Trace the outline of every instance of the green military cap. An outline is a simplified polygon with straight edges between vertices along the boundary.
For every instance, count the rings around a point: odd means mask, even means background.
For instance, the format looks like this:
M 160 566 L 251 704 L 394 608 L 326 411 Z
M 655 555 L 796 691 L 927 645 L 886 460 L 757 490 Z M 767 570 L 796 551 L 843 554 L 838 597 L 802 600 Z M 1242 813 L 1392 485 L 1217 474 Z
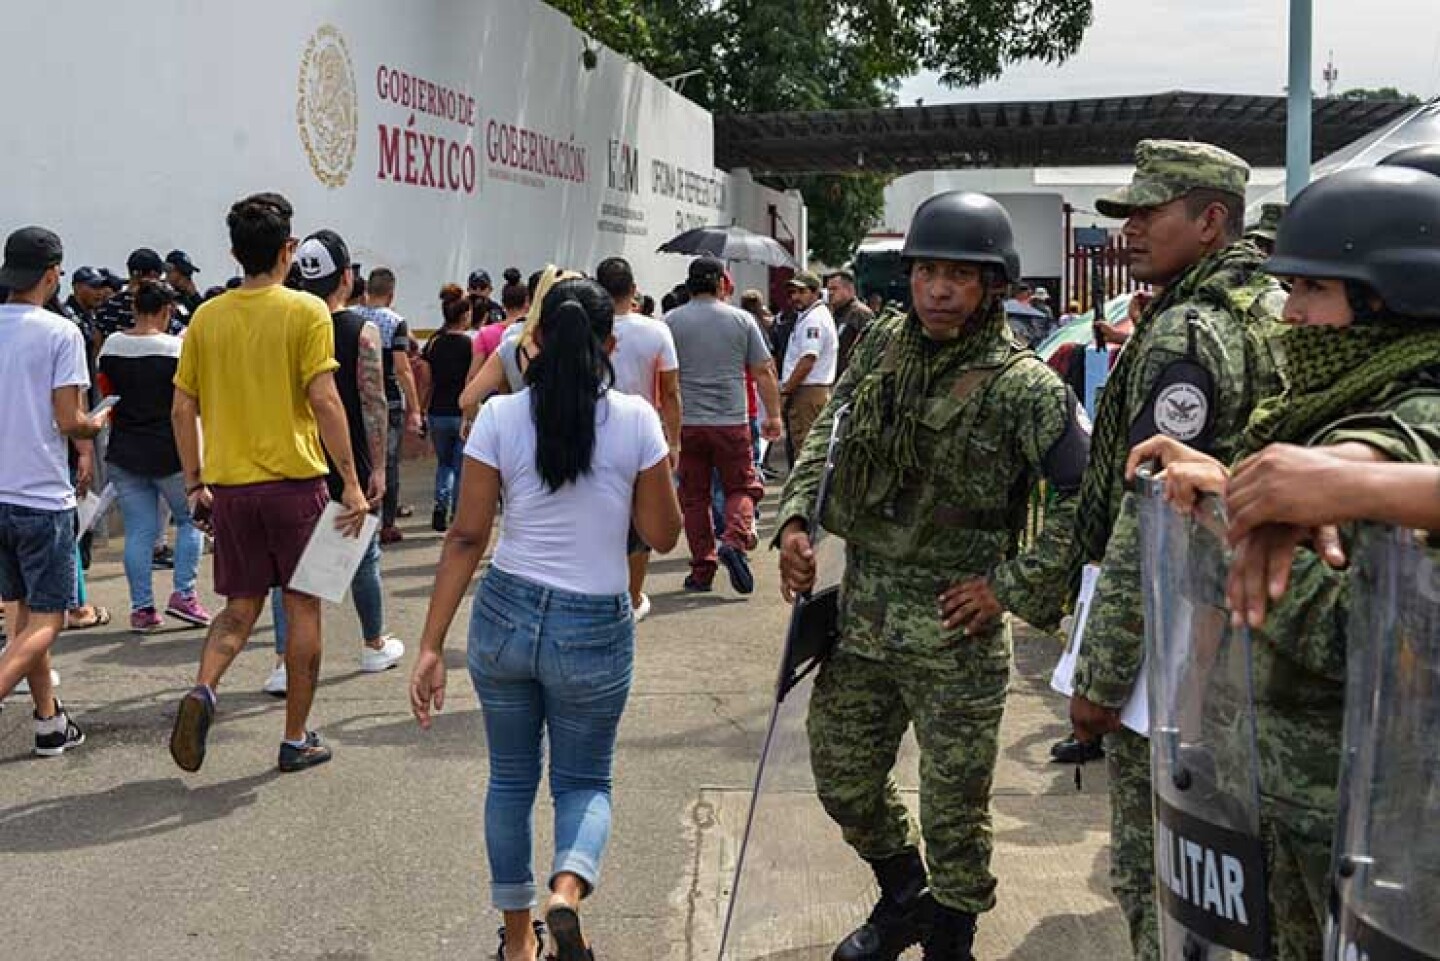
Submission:
M 823 287 L 819 277 L 814 273 L 806 271 L 799 271 L 787 282 L 787 286 L 794 288 L 804 288 L 817 292 Z
M 1278 230 L 1285 213 L 1287 205 L 1283 203 L 1267 203 L 1262 206 L 1261 216 L 1257 222 L 1247 227 L 1244 235 L 1246 239 L 1257 238 L 1267 240 L 1271 243 L 1275 242 Z
M 1131 184 L 1096 201 L 1096 209 L 1104 216 L 1119 219 L 1127 218 L 1135 209 L 1159 206 L 1174 200 L 1195 189 L 1211 189 L 1244 197 L 1250 171 L 1249 165 L 1236 155 L 1216 146 L 1200 142 L 1165 140 L 1141 140 L 1136 147 L 1136 170 Z

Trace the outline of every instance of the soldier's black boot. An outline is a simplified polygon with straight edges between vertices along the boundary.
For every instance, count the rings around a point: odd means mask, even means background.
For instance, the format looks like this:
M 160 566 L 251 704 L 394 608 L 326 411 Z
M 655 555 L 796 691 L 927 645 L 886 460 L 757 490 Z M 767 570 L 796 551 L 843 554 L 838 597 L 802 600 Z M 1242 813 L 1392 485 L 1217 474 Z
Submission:
M 867 921 L 843 940 L 832 955 L 832 961 L 894 961 L 907 948 L 922 941 L 935 905 L 929 893 L 927 872 L 918 850 L 911 848 L 891 858 L 869 862 L 880 887 L 881 895 Z
M 923 961 L 975 961 L 972 951 L 976 928 L 976 915 L 956 910 L 937 903 L 933 909 L 932 921 L 924 939 Z

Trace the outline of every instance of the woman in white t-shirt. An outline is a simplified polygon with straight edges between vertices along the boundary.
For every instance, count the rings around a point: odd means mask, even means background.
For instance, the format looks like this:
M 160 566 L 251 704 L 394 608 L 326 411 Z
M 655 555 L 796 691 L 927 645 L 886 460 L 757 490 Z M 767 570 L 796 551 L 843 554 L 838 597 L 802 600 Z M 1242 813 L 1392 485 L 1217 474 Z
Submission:
M 490 399 L 482 408 L 467 441 L 457 514 L 446 538 L 411 684 L 411 706 L 423 729 L 444 703 L 446 678 L 442 649 L 455 613 L 486 549 L 501 494 L 506 516 L 494 557 L 473 600 L 468 649 L 469 670 L 483 709 L 490 762 L 484 829 L 495 904 L 504 914 L 499 961 L 538 958 L 545 926 L 531 920 L 537 891 L 531 867 L 532 811 L 540 777 L 542 732 L 550 745 L 550 782 L 555 808 L 555 852 L 545 919 L 558 961 L 588 961 L 592 956 L 579 928 L 578 903 L 594 890 L 609 832 L 611 777 L 616 736 L 632 679 L 634 628 L 627 584 L 626 537 L 631 521 L 644 539 L 662 552 L 674 548 L 683 522 L 668 466 L 668 446 L 653 406 L 610 389 L 613 308 L 610 297 L 592 280 L 574 279 L 555 284 L 542 301 L 536 340 L 542 347 L 525 371 L 526 390 Z

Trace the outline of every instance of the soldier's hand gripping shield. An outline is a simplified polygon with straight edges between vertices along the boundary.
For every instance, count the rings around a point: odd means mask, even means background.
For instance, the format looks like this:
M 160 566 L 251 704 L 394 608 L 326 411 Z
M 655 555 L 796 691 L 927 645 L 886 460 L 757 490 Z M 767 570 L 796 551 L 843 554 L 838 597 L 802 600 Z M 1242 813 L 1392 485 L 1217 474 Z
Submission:
M 1143 470 L 1139 481 L 1153 785 L 1156 892 L 1163 957 L 1169 961 L 1192 961 L 1268 957 L 1269 944 L 1265 858 L 1260 832 L 1257 746 L 1248 631 L 1231 629 L 1225 594 L 1229 558 L 1220 501 L 1207 497 L 1194 513 L 1182 513 L 1163 501 L 1163 484 Z
M 1344 743 L 1338 824 L 1333 863 L 1334 887 L 1325 956 L 1332 961 L 1433 961 L 1440 958 L 1440 832 L 1434 828 L 1434 813 L 1440 801 L 1440 624 L 1440 552 L 1425 546 L 1413 532 L 1367 525 L 1360 534 L 1353 557 Z
M 827 961 L 835 943 L 854 924 L 853 906 L 864 903 L 874 889 L 869 872 L 845 845 L 818 800 L 811 770 L 806 724 L 814 671 L 831 652 L 838 638 L 840 587 L 844 569 L 844 541 L 822 530 L 820 522 L 849 408 L 842 408 L 836 415 L 825 470 L 809 528 L 817 565 L 817 578 L 811 593 L 795 598 L 770 719 L 737 862 L 722 937 L 720 959 L 728 961 Z M 813 867 L 827 865 L 823 878 Z

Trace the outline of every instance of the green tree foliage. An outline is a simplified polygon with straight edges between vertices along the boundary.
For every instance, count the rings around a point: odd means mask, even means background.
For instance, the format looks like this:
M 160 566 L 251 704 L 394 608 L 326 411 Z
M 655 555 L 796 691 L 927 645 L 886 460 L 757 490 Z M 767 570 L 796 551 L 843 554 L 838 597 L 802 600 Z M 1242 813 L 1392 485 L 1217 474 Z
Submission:
M 1374 101 L 1401 101 L 1416 104 L 1420 103 L 1420 99 L 1417 95 L 1403 93 L 1393 86 L 1378 88 L 1356 88 L 1345 91 L 1340 94 L 1340 99 Z
M 716 113 L 866 108 L 893 105 L 899 81 L 922 71 L 934 71 L 949 86 L 973 85 L 999 76 L 1008 64 L 1029 60 L 1060 62 L 1075 51 L 1092 18 L 1092 0 L 548 0 L 594 39 L 634 60 L 662 78 L 697 69 L 703 73 L 685 81 L 684 94 Z M 772 187 L 801 189 L 808 207 L 812 253 L 828 264 L 843 263 L 882 214 L 885 177 L 872 174 L 762 178 Z

